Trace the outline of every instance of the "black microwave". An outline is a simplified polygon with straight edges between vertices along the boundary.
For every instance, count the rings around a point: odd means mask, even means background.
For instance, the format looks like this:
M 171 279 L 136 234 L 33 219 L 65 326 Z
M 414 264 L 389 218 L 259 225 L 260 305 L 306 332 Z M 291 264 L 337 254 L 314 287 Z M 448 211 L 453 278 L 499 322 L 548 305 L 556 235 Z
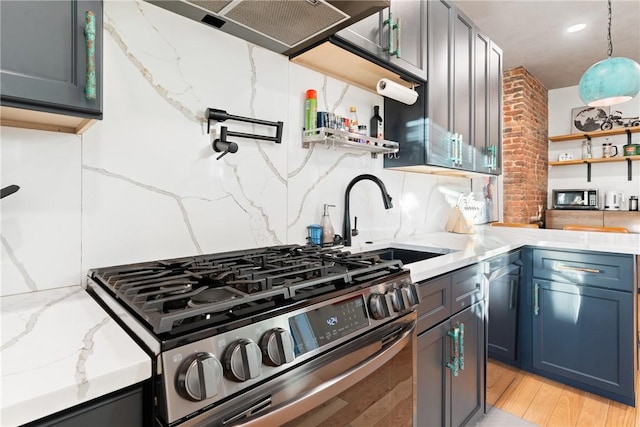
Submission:
M 585 210 L 583 209 L 595 210 L 599 209 L 599 191 L 595 189 L 572 189 L 568 190 L 552 190 L 552 205 L 553 209 L 572 209 Z

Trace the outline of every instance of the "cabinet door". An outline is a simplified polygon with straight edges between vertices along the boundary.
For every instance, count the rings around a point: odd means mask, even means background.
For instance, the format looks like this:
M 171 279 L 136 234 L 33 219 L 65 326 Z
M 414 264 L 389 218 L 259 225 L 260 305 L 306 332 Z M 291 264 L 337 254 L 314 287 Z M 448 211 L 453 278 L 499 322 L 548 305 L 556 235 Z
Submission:
M 452 124 L 451 131 L 458 135 L 457 160 L 457 167 L 467 170 L 474 170 L 475 156 L 473 144 L 473 136 L 471 127 L 472 121 L 472 89 L 474 52 L 473 47 L 474 36 L 473 25 L 464 15 L 456 11 L 453 22 L 453 35 L 452 54 L 453 62 L 451 67 L 453 76 L 452 87 Z
M 451 34 L 450 27 L 451 17 L 453 10 L 449 3 L 438 0 L 427 2 L 428 12 L 428 83 L 429 89 L 427 115 L 434 123 L 446 129 L 451 129 L 450 116 L 450 90 L 451 86 L 450 59 Z
M 485 367 L 484 334 L 485 328 L 484 301 L 470 307 L 448 320 L 418 336 L 417 367 L 417 426 L 452 426 L 457 427 L 468 423 L 474 418 L 481 415 L 484 410 L 484 385 Z M 462 325 L 464 332 L 460 342 L 460 354 L 463 360 L 455 376 L 451 367 L 454 363 L 454 342 L 452 336 L 453 329 Z
M 632 293 L 587 287 L 574 284 L 548 281 L 534 279 L 533 288 L 534 296 L 533 319 L 533 368 L 578 383 L 586 389 L 601 394 L 608 392 L 615 399 L 634 405 L 634 366 L 633 306 Z
M 498 175 L 501 174 L 502 156 L 502 51 L 491 41 L 489 55 L 489 70 L 488 81 L 489 85 L 488 102 L 488 137 L 487 144 L 488 148 L 494 151 L 496 156 L 495 167 L 490 172 Z
M 342 30 L 337 32 L 336 36 L 343 39 L 356 46 L 378 57 L 387 57 L 383 47 L 387 46 L 383 40 L 382 33 L 383 12 L 387 14 L 386 10 L 377 13 L 357 22 Z
M 473 143 L 476 153 L 476 159 L 474 170 L 482 172 L 489 172 L 491 164 L 491 152 L 487 149 L 488 131 L 488 81 L 489 53 L 490 39 L 481 33 L 476 32 L 474 50 L 475 56 L 474 63 L 474 100 L 473 109 L 474 121 L 474 133 Z
M 489 357 L 493 357 L 501 360 L 512 361 L 516 361 L 516 347 L 518 303 L 518 298 L 520 279 L 520 266 L 509 266 L 504 268 L 510 272 L 507 274 L 501 275 L 489 281 L 488 329 L 488 349 Z
M 450 397 L 451 371 L 446 365 L 451 362 L 452 338 L 446 334 L 450 329 L 450 322 L 445 322 L 418 336 L 417 365 L 417 426 L 450 426 L 450 414 L 446 408 L 450 408 Z
M 101 63 L 100 54 L 102 50 L 102 1 L 61 0 L 57 1 L 4 1 L 0 2 L 1 12 L 1 91 L 3 105 L 29 108 L 44 111 L 90 116 L 100 116 L 102 107 L 101 98 Z M 85 93 L 87 70 L 87 39 L 84 33 L 85 12 L 92 11 L 95 15 L 96 32 L 94 45 L 96 54 L 95 70 L 96 76 L 96 99 L 88 99 Z
M 456 427 L 467 423 L 473 418 L 482 414 L 484 410 L 485 344 L 485 325 L 484 302 L 479 302 L 449 319 L 453 328 L 463 326 L 464 333 L 460 336 L 460 353 L 463 360 L 458 375 L 451 380 L 451 425 Z
M 390 62 L 423 80 L 427 80 L 427 75 L 426 58 L 427 54 L 426 41 L 426 7 L 425 2 L 410 0 L 393 0 L 390 5 L 390 9 L 393 22 L 397 25 L 393 39 L 398 44 L 390 49 L 398 49 L 397 53 L 389 57 Z M 385 31 L 389 31 L 388 24 Z

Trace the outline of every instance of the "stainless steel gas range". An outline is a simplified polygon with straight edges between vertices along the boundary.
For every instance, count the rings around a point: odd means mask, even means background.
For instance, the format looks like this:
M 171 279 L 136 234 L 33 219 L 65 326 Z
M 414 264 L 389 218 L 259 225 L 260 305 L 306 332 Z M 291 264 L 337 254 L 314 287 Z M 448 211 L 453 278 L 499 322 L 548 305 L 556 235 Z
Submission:
M 150 424 L 162 426 L 271 425 L 339 425 L 352 423 L 399 422 L 409 425 L 415 422 L 415 392 L 416 316 L 414 309 L 419 302 L 418 289 L 399 260 L 383 260 L 375 253 L 353 254 L 333 248 L 288 245 L 148 262 L 89 270 L 87 289 L 154 358 L 153 384 L 149 412 L 153 414 Z

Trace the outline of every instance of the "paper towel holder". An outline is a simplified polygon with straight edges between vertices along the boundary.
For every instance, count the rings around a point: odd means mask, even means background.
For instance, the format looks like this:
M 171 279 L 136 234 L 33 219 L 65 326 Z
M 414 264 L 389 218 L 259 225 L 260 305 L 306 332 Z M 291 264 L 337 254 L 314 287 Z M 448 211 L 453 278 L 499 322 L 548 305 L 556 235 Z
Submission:
M 388 98 L 390 98 L 406 104 L 411 105 L 415 103 L 418 97 L 418 92 L 414 90 L 416 84 L 412 83 L 411 89 L 386 78 L 382 78 L 377 82 L 376 87 L 377 93 Z

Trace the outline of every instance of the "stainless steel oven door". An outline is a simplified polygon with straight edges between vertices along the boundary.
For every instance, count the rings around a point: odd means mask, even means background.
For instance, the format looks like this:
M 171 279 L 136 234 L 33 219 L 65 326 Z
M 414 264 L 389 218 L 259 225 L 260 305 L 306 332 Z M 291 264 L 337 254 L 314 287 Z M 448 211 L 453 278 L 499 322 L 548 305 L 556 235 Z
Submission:
M 215 414 L 202 415 L 187 422 L 188 425 L 209 426 L 213 425 L 224 426 L 233 425 L 252 426 L 299 426 L 352 425 L 373 426 L 378 425 L 411 426 L 416 424 L 416 313 L 412 312 L 404 316 L 365 334 L 346 344 L 321 355 L 275 379 L 260 385 L 249 392 L 212 410 Z

